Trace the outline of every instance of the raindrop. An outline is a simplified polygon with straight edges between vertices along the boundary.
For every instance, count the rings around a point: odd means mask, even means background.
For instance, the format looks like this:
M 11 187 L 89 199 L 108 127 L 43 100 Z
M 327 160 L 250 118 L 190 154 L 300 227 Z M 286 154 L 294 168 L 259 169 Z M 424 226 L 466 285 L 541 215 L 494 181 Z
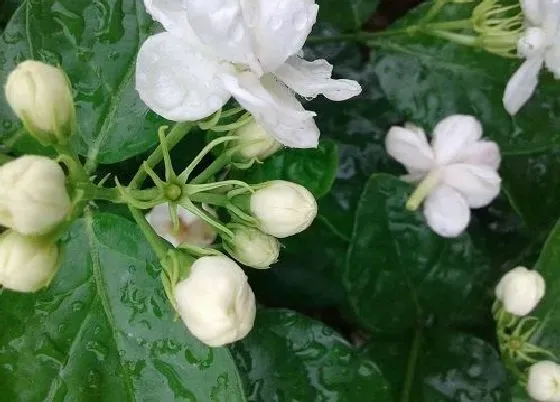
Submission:
M 2 125 L 3 129 L 8 130 L 13 126 L 13 122 L 12 122 L 8 120 L 4 120 L 2 123 Z
M 84 305 L 82 302 L 73 302 L 72 305 L 72 311 L 77 312 L 81 311 L 83 309 Z

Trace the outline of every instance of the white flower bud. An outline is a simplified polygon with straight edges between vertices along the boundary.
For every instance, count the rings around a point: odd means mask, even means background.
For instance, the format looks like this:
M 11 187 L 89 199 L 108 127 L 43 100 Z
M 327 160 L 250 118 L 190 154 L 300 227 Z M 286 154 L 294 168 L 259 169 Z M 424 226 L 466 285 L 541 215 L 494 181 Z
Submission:
M 168 203 L 164 203 L 156 206 L 151 212 L 146 215 L 146 219 L 159 236 L 170 242 L 175 248 L 182 243 L 187 243 L 201 247 L 206 247 L 212 244 L 218 236 L 213 227 L 194 214 L 179 206 L 177 208 L 177 214 L 179 221 L 178 231 L 174 231 Z
M 59 164 L 46 157 L 29 155 L 20 157 L 15 160 L 0 166 L 0 224 L 25 235 L 36 235 L 45 233 L 54 228 L 64 219 L 71 209 L 71 202 L 65 186 L 65 175 Z
M 75 112 L 70 84 L 68 78 L 62 70 L 41 62 L 29 60 L 21 63 L 9 74 L 5 88 L 6 99 L 16 115 L 22 120 L 28 131 L 44 144 L 59 143 L 66 143 L 69 136 L 72 132 L 75 125 Z
M 260 229 L 266 233 L 279 238 L 283 238 L 291 236 L 308 228 L 316 217 L 317 211 L 317 204 L 313 195 L 301 185 L 290 182 L 278 180 L 269 182 L 265 187 L 258 190 L 252 194 L 250 202 L 250 208 L 255 217 L 259 220 L 260 225 Z
M 541 275 L 535 270 L 529 270 L 524 267 L 516 267 L 502 277 L 496 289 L 496 298 L 501 301 L 505 310 L 506 311 L 517 316 L 524 316 L 530 313 L 534 309 L 545 294 L 545 282 Z
M 236 145 L 241 146 L 239 153 L 244 159 L 254 159 L 263 160 L 278 151 L 283 146 L 266 132 L 263 127 L 255 122 L 251 122 L 235 131 L 234 135 L 238 135 L 239 139 Z
M 541 402 L 560 402 L 560 365 L 551 361 L 541 361 L 532 365 L 529 370 L 527 389 L 529 396 L 535 400 Z
M 200 257 L 191 267 L 190 275 L 185 279 L 176 285 L 174 292 L 176 304 L 181 318 L 191 333 L 200 340 L 209 346 L 216 347 L 237 341 L 245 337 L 253 327 L 256 311 L 255 297 L 248 283 L 244 271 L 232 260 L 223 256 Z
M 230 255 L 243 264 L 253 268 L 264 269 L 268 268 L 278 260 L 280 249 L 280 244 L 275 237 L 268 235 L 257 229 L 239 225 L 231 225 L 227 227 L 233 232 L 233 239 L 226 242 L 225 246 Z
M 53 244 L 47 243 L 36 238 L 26 237 L 14 231 L 8 231 L 0 237 L 0 284 L 5 287 L 20 292 L 34 292 L 44 287 L 48 286 L 57 270 L 59 259 L 59 250 L 57 246 Z

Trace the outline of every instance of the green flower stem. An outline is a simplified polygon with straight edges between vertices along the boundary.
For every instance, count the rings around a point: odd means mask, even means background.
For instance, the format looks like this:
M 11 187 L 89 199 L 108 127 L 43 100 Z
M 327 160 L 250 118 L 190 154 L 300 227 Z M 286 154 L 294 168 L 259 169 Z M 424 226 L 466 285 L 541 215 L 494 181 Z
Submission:
M 0 165 L 2 165 L 11 161 L 15 159 L 14 157 L 5 154 L 1 154 L 0 152 Z
M 432 6 L 428 12 L 422 17 L 418 25 L 422 25 L 433 20 L 440 12 L 443 7 L 450 1 L 448 0 L 435 0 Z
M 118 188 L 105 188 L 90 182 L 79 182 L 75 188 L 83 192 L 83 198 L 89 201 L 93 200 L 108 201 L 114 203 L 119 203 L 123 204 L 128 202 L 123 198 L 122 193 Z M 131 195 L 135 198 L 141 201 L 147 201 L 152 200 L 158 196 L 158 189 L 148 189 L 146 190 L 132 190 Z
M 166 138 L 167 149 L 170 150 L 175 146 L 191 131 L 193 124 L 189 122 L 180 122 L 175 124 Z M 160 144 L 150 156 L 145 163 L 151 168 L 153 168 L 163 160 L 162 146 Z M 140 187 L 143 183 L 147 176 L 145 170 L 141 167 L 138 171 L 129 185 L 130 190 Z
M 412 346 L 407 365 L 406 375 L 404 384 L 403 391 L 401 398 L 401 402 L 410 402 L 410 393 L 412 388 L 415 375 L 416 367 L 418 361 L 418 357 L 423 338 L 423 327 L 419 326 L 416 330 Z
M 223 194 L 202 193 L 198 193 L 189 196 L 190 200 L 195 203 L 200 203 L 212 205 L 217 206 L 222 206 L 224 207 L 228 205 L 229 200 L 227 195 Z
M 168 250 L 168 246 L 166 242 L 161 238 L 157 234 L 147 221 L 145 218 L 143 213 L 137 209 L 129 205 L 129 209 L 134 219 L 155 252 L 159 260 L 163 260 L 167 255 Z
M 219 157 L 215 160 L 201 173 L 192 180 L 191 179 L 190 184 L 199 184 L 208 182 L 214 176 L 218 173 L 226 166 L 231 162 L 231 155 L 227 152 L 219 156 Z
M 434 36 L 442 38 L 455 43 L 468 46 L 472 46 L 474 47 L 480 45 L 480 39 L 477 37 L 472 35 L 468 35 L 456 33 L 440 30 L 432 30 L 428 32 L 428 33 Z

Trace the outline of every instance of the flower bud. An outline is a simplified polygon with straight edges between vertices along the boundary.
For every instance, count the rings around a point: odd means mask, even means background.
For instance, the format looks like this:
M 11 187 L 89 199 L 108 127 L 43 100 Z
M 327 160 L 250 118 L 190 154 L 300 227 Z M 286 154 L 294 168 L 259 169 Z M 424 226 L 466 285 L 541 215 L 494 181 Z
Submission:
M 275 237 L 268 235 L 257 229 L 239 225 L 229 225 L 228 228 L 233 232 L 233 239 L 226 241 L 225 247 L 231 256 L 241 263 L 252 268 L 264 269 L 268 268 L 277 261 L 280 250 L 280 244 Z
M 529 396 L 536 401 L 543 402 L 560 402 L 560 365 L 552 361 L 541 361 L 532 365 L 529 370 L 527 389 Z
M 232 260 L 223 256 L 208 256 L 197 259 L 192 266 L 190 275 L 185 279 L 177 284 L 174 290 L 175 301 L 181 318 L 191 333 L 205 344 L 216 347 L 237 341 L 245 337 L 253 327 L 256 311 L 255 297 L 247 281 L 247 277 L 241 268 Z
M 34 292 L 44 287 L 48 286 L 56 272 L 59 264 L 59 250 L 57 246 L 39 239 L 30 237 L 26 237 L 14 231 L 8 231 L 0 237 L 0 284 L 5 287 L 20 292 Z
M 301 185 L 290 182 L 278 180 L 269 182 L 265 187 L 258 190 L 252 194 L 250 201 L 250 208 L 255 217 L 259 220 L 260 229 L 266 233 L 279 238 L 283 238 L 291 236 L 308 228 L 316 217 L 317 211 L 317 204 L 313 195 Z
M 215 230 L 210 225 L 194 214 L 179 206 L 177 208 L 177 214 L 179 221 L 179 227 L 174 231 L 168 203 L 158 204 L 146 217 L 147 221 L 154 229 L 158 235 L 166 240 L 176 247 L 182 243 L 187 243 L 201 247 L 206 247 L 210 245 L 215 241 L 217 234 Z
M 29 155 L 20 157 L 0 167 L 0 224 L 25 235 L 36 235 L 45 233 L 54 228 L 64 219 L 71 209 L 71 202 L 65 186 L 65 175 L 59 164 L 46 157 Z
M 234 135 L 238 135 L 239 139 L 236 145 L 240 146 L 239 154 L 245 159 L 251 160 L 254 159 L 263 160 L 281 149 L 282 145 L 266 132 L 263 127 L 253 121 L 240 128 L 235 131 Z
M 536 271 L 528 269 L 524 267 L 516 267 L 502 277 L 496 289 L 496 298 L 502 302 L 505 311 L 517 316 L 524 316 L 530 313 L 534 309 L 545 294 L 545 282 L 541 275 Z
M 62 70 L 41 62 L 28 60 L 21 63 L 9 74 L 5 88 L 6 99 L 16 115 L 22 120 L 27 130 L 42 143 L 46 145 L 56 143 L 65 143 L 74 130 L 75 124 L 75 112 L 70 84 L 68 78 Z

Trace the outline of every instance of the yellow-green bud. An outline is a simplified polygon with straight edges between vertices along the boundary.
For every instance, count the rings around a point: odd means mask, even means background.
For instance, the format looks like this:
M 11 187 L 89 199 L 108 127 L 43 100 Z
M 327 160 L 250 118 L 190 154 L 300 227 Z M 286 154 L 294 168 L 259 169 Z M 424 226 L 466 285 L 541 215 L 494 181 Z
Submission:
M 256 159 L 259 160 L 263 160 L 276 152 L 282 148 L 282 145 L 266 132 L 260 125 L 253 121 L 236 130 L 235 133 L 239 138 L 239 139 L 235 146 L 240 146 L 239 155 L 245 159 L 250 160 Z
M 231 256 L 241 263 L 252 268 L 263 269 L 268 268 L 278 260 L 280 249 L 280 243 L 275 237 L 268 235 L 257 229 L 248 227 L 241 225 L 234 224 L 227 226 L 233 234 L 233 238 L 226 241 L 225 247 Z

